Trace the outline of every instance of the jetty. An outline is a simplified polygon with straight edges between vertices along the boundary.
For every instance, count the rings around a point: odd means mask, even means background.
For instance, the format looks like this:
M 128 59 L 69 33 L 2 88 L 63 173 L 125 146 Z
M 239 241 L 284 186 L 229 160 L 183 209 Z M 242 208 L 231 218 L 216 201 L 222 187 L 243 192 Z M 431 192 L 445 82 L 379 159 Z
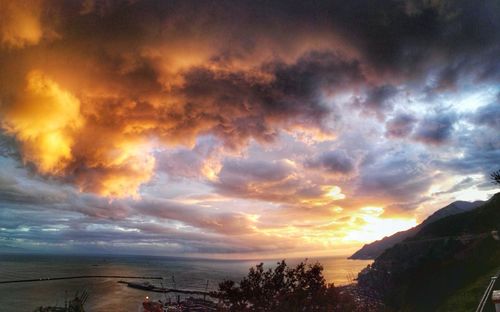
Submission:
M 125 284 L 129 287 L 146 291 L 161 293 L 177 293 L 195 295 L 211 296 L 209 291 L 205 291 L 190 290 L 174 288 L 159 287 L 151 284 L 147 282 L 143 283 L 137 283 L 120 280 L 118 283 Z
M 54 277 L 50 277 L 31 279 L 9 280 L 4 281 L 0 281 L 0 284 L 23 283 L 31 282 L 52 281 L 62 280 L 79 279 L 103 278 L 124 279 L 141 279 L 158 280 L 162 280 L 164 277 L 144 276 L 134 276 L 112 275 L 82 275 L 78 276 Z

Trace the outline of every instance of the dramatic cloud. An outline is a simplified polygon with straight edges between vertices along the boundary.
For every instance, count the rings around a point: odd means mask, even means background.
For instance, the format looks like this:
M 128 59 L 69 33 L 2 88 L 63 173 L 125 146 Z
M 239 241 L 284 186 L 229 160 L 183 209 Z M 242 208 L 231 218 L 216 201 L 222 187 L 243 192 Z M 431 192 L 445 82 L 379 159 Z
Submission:
M 278 134 L 278 129 L 292 130 L 298 127 L 315 127 L 327 131 L 322 124 L 328 112 L 321 102 L 322 92 L 335 93 L 362 80 L 358 63 L 345 61 L 339 55 L 328 53 L 311 53 L 301 57 L 294 63 L 289 65 L 281 62 L 272 62 L 249 72 L 235 71 L 216 71 L 205 68 L 195 68 L 187 72 L 184 77 L 186 82 L 179 91 L 187 102 L 179 113 L 177 131 L 184 133 L 211 133 L 220 138 L 230 147 L 235 147 L 251 137 L 263 143 L 273 141 Z
M 75 96 L 64 90 L 56 83 L 39 71 L 33 71 L 28 74 L 25 90 L 16 101 L 7 107 L 4 112 L 3 126 L 8 133 L 15 135 L 18 140 L 22 142 L 24 160 L 35 163 L 41 172 L 58 174 L 64 169 L 72 158 L 72 148 L 74 144 L 73 135 L 82 125 L 84 120 L 80 114 L 80 102 Z
M 187 254 L 255 253 L 328 254 L 334 247 L 354 249 L 358 244 L 401 230 L 453 199 L 473 200 L 484 199 L 493 191 L 483 185 L 489 173 L 499 167 L 500 6 L 497 0 L 471 1 L 390 0 L 265 2 L 239 1 L 200 2 L 187 0 L 87 1 L 0 1 L 0 245 L 55 249 L 68 244 L 97 251 L 110 246 L 123 253 L 129 245 L 139 252 L 167 250 Z
M 135 195 L 140 185 L 151 178 L 155 162 L 151 150 L 156 147 L 183 145 L 192 145 L 198 136 L 210 134 L 220 139 L 226 148 L 234 150 L 243 146 L 252 138 L 262 143 L 272 143 L 281 130 L 291 131 L 295 129 L 314 128 L 326 133 L 331 131 L 322 123 L 329 111 L 321 102 L 322 92 L 333 93 L 360 81 L 362 77 L 356 62 L 348 62 L 333 53 L 310 53 L 289 64 L 278 62 L 267 63 L 250 72 L 212 69 L 204 67 L 195 67 L 178 75 L 184 81 L 170 90 L 156 90 L 159 96 L 172 103 L 158 104 L 137 101 L 132 98 L 96 97 L 84 97 L 80 100 L 40 72 L 29 72 L 25 98 L 7 105 L 3 127 L 23 144 L 23 159 L 34 163 L 41 173 L 59 175 L 64 173 L 83 190 L 113 196 Z

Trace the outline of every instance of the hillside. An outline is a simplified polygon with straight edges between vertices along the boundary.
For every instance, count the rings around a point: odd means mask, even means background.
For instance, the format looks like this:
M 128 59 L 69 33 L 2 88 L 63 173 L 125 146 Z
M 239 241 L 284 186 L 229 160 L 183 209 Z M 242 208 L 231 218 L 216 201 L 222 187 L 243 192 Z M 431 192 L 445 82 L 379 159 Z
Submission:
M 438 210 L 428 217 L 420 224 L 408 230 L 398 232 L 390 236 L 384 237 L 383 239 L 375 241 L 369 244 L 365 244 L 362 248 L 349 257 L 349 259 L 360 259 L 364 260 L 377 258 L 380 255 L 387 249 L 418 233 L 421 228 L 426 225 L 446 217 L 449 216 L 461 213 L 474 209 L 484 203 L 483 201 L 468 202 L 466 201 L 455 201 L 447 206 Z
M 390 236 L 387 236 L 380 240 L 378 240 L 368 244 L 366 244 L 352 255 L 348 258 L 351 259 L 364 260 L 375 259 L 387 249 L 408 238 L 416 234 L 419 229 L 419 225 L 410 229 L 403 231 L 398 232 Z
M 439 309 L 462 289 L 467 289 L 480 278 L 500 268 L 500 242 L 494 238 L 491 232 L 500 229 L 500 192 L 478 208 L 470 211 L 445 217 L 436 221 L 423 225 L 418 233 L 388 249 L 377 258 L 372 265 L 360 273 L 358 277 L 358 284 L 360 288 L 368 289 L 375 293 L 391 308 L 396 311 L 435 311 Z M 474 310 L 472 306 L 465 305 L 455 312 Z M 470 304 L 474 304 L 474 300 L 469 300 Z

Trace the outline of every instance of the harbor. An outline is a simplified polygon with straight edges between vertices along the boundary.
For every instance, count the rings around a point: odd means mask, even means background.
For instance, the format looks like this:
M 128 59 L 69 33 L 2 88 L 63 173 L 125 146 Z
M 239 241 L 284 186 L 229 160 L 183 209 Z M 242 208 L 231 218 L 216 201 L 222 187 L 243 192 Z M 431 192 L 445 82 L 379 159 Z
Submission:
M 184 312 L 213 311 L 217 311 L 217 304 L 213 301 L 206 298 L 211 296 L 208 290 L 209 281 L 207 279 L 204 291 L 163 287 L 163 277 L 151 276 L 106 275 L 80 275 L 78 276 L 50 277 L 31 279 L 24 279 L 0 281 L 0 284 L 9 284 L 58 281 L 84 279 L 135 279 L 148 280 L 141 282 L 133 282 L 121 280 L 116 282 L 120 284 L 125 285 L 129 288 L 146 292 L 161 293 L 166 294 L 162 299 L 154 300 L 147 295 L 138 309 L 143 312 L 157 312 L 180 311 Z M 45 306 L 39 306 L 33 312 L 85 312 L 85 304 L 90 295 L 86 289 L 80 292 L 76 292 L 74 296 L 68 300 L 66 291 L 63 305 Z M 149 281 L 160 280 L 160 286 L 157 286 Z M 190 296 L 181 300 L 181 294 Z M 175 294 L 174 299 L 166 295 L 168 294 Z M 175 286 L 175 279 L 172 275 L 172 280 Z M 192 297 L 197 296 L 201 297 Z
M 183 289 L 171 288 L 159 287 L 152 284 L 148 282 L 139 283 L 123 281 L 118 281 L 118 283 L 124 284 L 131 288 L 139 289 L 141 290 L 160 293 L 176 293 L 193 295 L 197 295 L 210 296 L 210 292 L 206 291 L 200 291 Z
M 65 299 L 72 299 L 77 292 L 88 291 L 89 297 L 84 305 L 85 311 L 137 311 L 148 296 L 150 301 L 176 304 L 178 300 L 185 305 L 193 302 L 189 297 L 200 299 L 206 294 L 206 299 L 216 301 L 207 294 L 217 290 L 219 283 L 225 280 L 239 280 L 248 273 L 249 266 L 255 265 L 255 261 L 238 260 L 236 261 L 220 260 L 184 259 L 169 257 L 140 256 L 113 256 L 11 255 L 2 255 L 0 259 L 0 295 L 3 312 L 33 311 L 40 306 L 64 308 Z M 344 258 L 333 257 L 321 259 L 325 269 L 327 281 L 342 284 L 348 283 L 347 277 L 349 272 L 355 273 L 371 261 L 348 260 Z M 141 284 L 147 282 L 159 288 L 169 289 L 167 293 L 143 290 L 131 287 L 118 281 Z M 274 264 L 274 259 L 264 263 L 270 266 Z

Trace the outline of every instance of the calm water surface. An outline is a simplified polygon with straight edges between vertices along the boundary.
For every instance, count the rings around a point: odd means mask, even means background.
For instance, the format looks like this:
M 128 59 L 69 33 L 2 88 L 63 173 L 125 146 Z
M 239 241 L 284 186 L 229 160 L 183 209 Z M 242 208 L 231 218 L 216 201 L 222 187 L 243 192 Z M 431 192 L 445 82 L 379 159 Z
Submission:
M 230 279 L 238 281 L 247 274 L 249 268 L 260 262 L 256 260 L 207 260 L 160 257 L 116 256 L 52 256 L 30 255 L 0 255 L 0 281 L 23 279 L 88 275 L 160 276 L 165 278 L 166 287 L 174 287 L 172 276 L 175 280 L 175 286 L 179 288 L 197 290 L 205 290 L 207 280 L 209 280 L 209 290 L 217 289 L 217 283 L 225 279 Z M 63 305 L 65 296 L 71 297 L 78 291 L 85 289 L 89 292 L 90 296 L 85 306 L 87 311 L 137 311 L 145 295 L 149 295 L 153 299 L 165 298 L 163 294 L 150 293 L 130 288 L 123 284 L 117 283 L 117 279 L 105 278 L 35 282 L 12 284 L 0 284 L 0 312 L 13 312 L 32 311 L 37 307 L 43 305 Z M 341 257 L 316 259 L 324 266 L 324 275 L 328 282 L 333 282 L 337 285 L 349 283 L 354 276 L 372 261 L 350 260 Z M 276 261 L 263 261 L 268 266 L 273 266 Z M 288 260 L 288 264 L 296 264 L 301 260 Z M 159 281 L 153 281 L 159 286 Z

